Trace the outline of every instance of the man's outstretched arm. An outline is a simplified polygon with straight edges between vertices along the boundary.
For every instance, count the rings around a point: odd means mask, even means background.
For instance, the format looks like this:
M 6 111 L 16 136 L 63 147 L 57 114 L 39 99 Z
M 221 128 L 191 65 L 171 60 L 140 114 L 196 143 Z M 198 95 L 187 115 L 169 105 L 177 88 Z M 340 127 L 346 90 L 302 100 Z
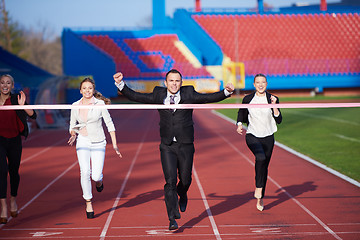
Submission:
M 113 76 L 115 83 L 115 84 L 121 93 L 127 98 L 132 101 L 143 103 L 154 103 L 154 100 L 153 93 L 143 93 L 137 92 L 133 90 L 126 86 L 125 82 L 123 80 L 123 74 L 120 72 L 117 73 L 113 75 Z
M 233 84 L 229 83 L 225 86 L 225 89 L 221 91 L 212 93 L 204 93 L 206 94 L 199 93 L 194 90 L 195 94 L 194 93 L 195 102 L 193 103 L 206 103 L 217 102 L 223 100 L 228 97 L 233 93 L 234 89 L 234 88 Z

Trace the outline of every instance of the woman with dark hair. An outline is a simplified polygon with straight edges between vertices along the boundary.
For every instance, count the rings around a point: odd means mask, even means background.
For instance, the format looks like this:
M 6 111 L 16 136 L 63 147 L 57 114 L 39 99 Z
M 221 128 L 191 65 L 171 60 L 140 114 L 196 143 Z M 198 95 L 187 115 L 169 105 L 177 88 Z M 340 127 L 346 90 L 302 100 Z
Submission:
M 16 201 L 20 179 L 19 172 L 22 150 L 22 142 L 21 135 L 27 138 L 29 131 L 27 123 L 27 117 L 34 119 L 36 119 L 36 112 L 31 109 L 26 109 L 22 110 L 7 110 L 0 111 L 0 197 L 1 207 L 0 224 L 7 224 L 7 204 L 6 200 L 7 190 L 7 178 L 8 172 L 10 177 L 10 213 L 11 217 L 17 217 L 18 213 L 18 209 Z M 26 105 L 26 97 L 23 91 L 20 91 L 20 94 L 12 94 L 11 92 L 14 87 L 14 80 L 12 76 L 8 74 L 0 76 L 0 106 L 9 105 Z
M 237 125 L 237 133 L 242 134 L 243 127 L 242 124 L 245 123 L 249 126 L 246 133 L 246 141 L 247 145 L 254 155 L 255 157 L 255 179 L 256 187 L 254 197 L 257 198 L 257 204 L 256 206 L 259 211 L 263 211 L 264 207 L 263 199 L 268 175 L 268 168 L 274 145 L 274 134 L 277 130 L 277 124 L 281 124 L 282 118 L 281 111 L 277 108 L 242 108 L 238 110 Z M 257 74 L 254 78 L 254 86 L 256 90 L 252 93 L 244 97 L 242 103 L 245 104 L 274 104 L 279 103 L 279 98 L 266 91 L 267 85 L 267 80 L 265 75 L 261 74 Z
M 90 177 L 96 182 L 96 188 L 99 193 L 104 189 L 103 180 L 103 174 L 102 174 L 105 156 L 106 140 L 102 124 L 102 118 L 110 134 L 114 150 L 119 157 L 122 157 L 117 145 L 114 125 L 110 115 L 107 109 L 93 108 L 87 108 L 85 109 L 71 109 L 70 125 L 69 129 L 71 136 L 68 142 L 71 146 L 76 139 L 76 148 L 78 160 L 80 168 L 81 181 L 81 185 L 83 193 L 83 197 L 86 202 L 86 212 L 87 218 L 94 218 L 94 213 L 91 200 L 92 198 L 92 187 Z M 73 103 L 74 106 L 81 105 L 95 106 L 100 105 L 110 104 L 110 100 L 101 95 L 102 94 L 95 90 L 95 82 L 89 78 L 85 78 L 80 85 L 80 93 L 83 95 L 81 99 Z

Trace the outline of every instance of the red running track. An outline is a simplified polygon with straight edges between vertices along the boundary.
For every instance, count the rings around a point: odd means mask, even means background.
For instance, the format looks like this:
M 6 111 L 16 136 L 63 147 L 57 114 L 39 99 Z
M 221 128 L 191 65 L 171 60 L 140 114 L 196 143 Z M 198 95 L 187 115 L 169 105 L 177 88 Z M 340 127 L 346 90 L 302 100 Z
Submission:
M 196 149 L 192 185 L 189 191 L 189 201 L 187 210 L 178 222 L 180 228 L 176 231 L 167 231 L 168 223 L 163 196 L 164 181 L 159 156 L 158 113 L 154 110 L 122 110 L 111 112 L 117 128 L 117 134 L 123 158 L 119 160 L 109 144 L 107 149 L 104 172 L 104 191 L 99 193 L 94 189 L 93 205 L 95 212 L 95 219 L 86 219 L 85 206 L 80 187 L 79 168 L 77 164 L 75 147 L 67 146 L 68 130 L 37 130 L 25 141 L 21 169 L 21 181 L 18 198 L 19 216 L 0 226 L 0 239 L 198 239 L 360 239 L 360 192 L 359 188 L 321 169 L 278 147 L 275 147 L 269 170 L 269 177 L 264 211 L 260 212 L 255 208 L 256 200 L 253 196 L 254 186 L 254 177 L 253 156 L 246 146 L 243 136 L 237 134 L 234 125 L 207 110 L 194 110 Z

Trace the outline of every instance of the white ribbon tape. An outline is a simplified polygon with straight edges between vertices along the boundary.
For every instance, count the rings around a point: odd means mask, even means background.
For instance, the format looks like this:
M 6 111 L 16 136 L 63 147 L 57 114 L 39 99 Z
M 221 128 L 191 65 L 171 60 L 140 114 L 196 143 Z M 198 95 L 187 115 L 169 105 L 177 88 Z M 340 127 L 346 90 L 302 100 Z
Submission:
M 0 106 L 0 110 L 8 110 L 31 109 L 97 109 L 95 108 L 104 109 L 166 109 L 228 109 L 251 108 L 339 108 L 356 107 L 360 107 L 360 103 L 291 103 L 269 104 L 244 104 L 238 103 L 240 104 L 175 104 L 171 105 L 157 104 L 122 104 L 100 105 L 71 105 L 65 104 L 43 105 L 12 105 Z

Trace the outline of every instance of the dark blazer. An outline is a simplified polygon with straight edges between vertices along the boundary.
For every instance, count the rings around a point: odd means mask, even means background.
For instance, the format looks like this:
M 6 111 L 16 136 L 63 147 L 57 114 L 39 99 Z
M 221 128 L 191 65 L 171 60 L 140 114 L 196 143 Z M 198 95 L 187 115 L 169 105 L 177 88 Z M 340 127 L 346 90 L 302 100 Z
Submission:
M 174 135 L 179 143 L 193 143 L 194 139 L 194 131 L 192 115 L 193 113 L 193 109 L 178 109 L 174 112 L 169 109 L 158 109 L 160 117 L 160 131 L 161 143 L 168 145 L 173 141 Z M 197 104 L 215 102 L 221 101 L 226 98 L 224 91 L 214 92 L 216 93 L 203 94 L 196 92 L 193 86 L 182 86 L 180 89 L 180 100 L 179 104 Z M 156 104 L 163 104 L 165 99 L 167 96 L 167 88 L 163 87 L 155 87 L 152 93 L 140 93 L 134 91 L 125 85 L 121 93 L 130 100 L 143 103 Z
M 15 110 L 17 115 L 21 121 L 24 126 L 24 129 L 20 134 L 26 138 L 28 135 L 29 131 L 27 123 L 27 117 L 28 117 L 27 113 L 23 110 Z M 19 105 L 18 102 L 18 98 L 19 94 L 11 94 L 10 96 L 10 100 L 12 105 Z M 34 114 L 32 116 L 28 116 L 31 117 L 29 118 L 36 119 L 37 115 L 35 111 L 34 110 Z M 25 103 L 26 105 L 28 104 L 26 103 Z
M 247 108 L 240 108 L 238 112 L 237 122 L 241 122 L 244 123 L 249 124 L 248 117 L 249 112 Z M 243 99 L 242 103 L 245 104 L 249 104 L 253 98 L 255 94 L 255 92 L 245 96 Z M 272 114 L 277 124 L 280 124 L 282 121 L 282 115 L 279 108 L 279 116 L 275 117 L 274 114 L 273 109 L 270 110 L 272 110 Z M 266 94 L 267 101 L 270 105 L 271 101 L 271 94 L 267 92 L 265 92 Z M 276 103 L 279 103 L 279 98 L 277 97 L 278 96 L 272 95 L 276 97 Z

